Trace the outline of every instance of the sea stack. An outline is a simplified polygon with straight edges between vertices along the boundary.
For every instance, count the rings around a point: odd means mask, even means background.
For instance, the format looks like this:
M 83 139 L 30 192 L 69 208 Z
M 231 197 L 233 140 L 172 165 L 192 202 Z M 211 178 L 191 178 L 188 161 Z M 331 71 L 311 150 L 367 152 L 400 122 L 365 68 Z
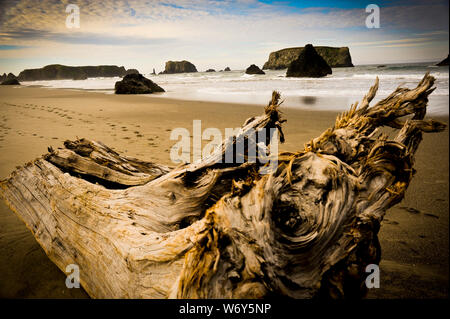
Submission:
M 228 67 L 227 67 L 223 70 L 226 72 L 228 72 L 232 70 Z
M 353 67 L 353 65 L 349 49 L 348 47 L 338 47 L 316 46 L 315 49 L 320 56 L 327 62 L 329 66 L 333 68 L 342 67 Z M 301 52 L 303 51 L 304 47 L 294 47 L 292 48 L 287 48 L 276 51 L 270 53 L 268 60 L 263 66 L 263 70 L 270 69 L 275 70 L 286 69 L 292 61 L 296 60 Z
M 208 69 L 204 72 L 217 72 L 213 69 Z
M 20 84 L 17 78 L 13 73 L 9 73 L 7 76 L 5 72 L 1 77 L 0 75 L 0 81 L 1 85 L 20 85 Z
M 0 85 L 20 85 L 19 81 L 15 78 L 10 78 L 12 79 L 6 79 L 0 83 L 2 84 Z
M 131 74 L 140 74 L 138 70 L 136 69 L 127 69 L 126 71 L 126 75 Z
M 21 72 L 18 76 L 18 81 L 28 81 L 51 80 L 74 79 L 82 79 L 98 77 L 121 77 L 126 75 L 126 69 L 122 66 L 120 67 L 113 65 L 85 66 L 66 66 L 64 65 L 55 64 L 51 65 L 48 65 L 42 68 L 34 69 L 27 69 Z
M 165 90 L 152 81 L 146 78 L 141 74 L 129 74 L 124 76 L 122 80 L 115 83 L 115 94 L 148 94 L 158 92 L 165 92 Z
M 165 70 L 160 74 L 166 74 L 185 73 L 191 73 L 198 72 L 195 66 L 195 65 L 188 61 L 184 60 L 182 61 L 167 61 L 165 65 Z
M 317 52 L 311 44 L 307 44 L 304 48 L 299 55 L 297 59 L 291 62 L 287 70 L 286 77 L 314 77 L 314 78 L 327 76 L 325 75 L 329 74 L 333 74 L 331 68 L 327 63 Z
M 248 74 L 258 74 L 262 75 L 266 73 L 259 68 L 259 67 L 254 64 L 250 65 L 246 70 L 245 73 Z
M 446 58 L 440 62 L 435 65 L 439 66 L 448 66 L 449 64 L 449 56 L 448 54 L 447 58 Z

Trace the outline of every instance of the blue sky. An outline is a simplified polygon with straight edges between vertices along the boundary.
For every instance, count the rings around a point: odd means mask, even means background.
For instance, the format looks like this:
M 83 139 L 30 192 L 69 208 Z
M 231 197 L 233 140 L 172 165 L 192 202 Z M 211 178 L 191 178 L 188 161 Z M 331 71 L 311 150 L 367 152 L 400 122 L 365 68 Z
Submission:
M 154 68 L 158 71 L 163 70 L 165 61 L 186 59 L 194 63 L 199 70 L 220 69 L 229 66 L 233 69 L 243 69 L 253 63 L 261 66 L 267 59 L 270 52 L 287 47 L 302 46 L 306 44 L 336 46 L 349 46 L 354 64 L 370 64 L 404 62 L 435 61 L 443 59 L 448 53 L 448 1 L 433 0 L 427 1 L 335 1 L 319 0 L 315 1 L 199 0 L 167 0 L 163 1 L 143 0 L 94 1 L 86 0 L 45 0 L 39 1 L 29 0 L 17 1 L 5 0 L 0 2 L 0 72 L 12 72 L 17 73 L 26 68 L 42 67 L 47 64 L 58 63 L 72 65 L 86 65 L 109 64 L 123 65 L 127 68 L 136 68 L 145 73 L 149 72 Z M 364 7 L 375 2 L 380 8 L 380 29 L 369 29 L 364 25 L 367 14 Z M 69 3 L 76 4 L 80 9 L 80 29 L 67 29 L 65 23 L 67 15 L 65 9 Z

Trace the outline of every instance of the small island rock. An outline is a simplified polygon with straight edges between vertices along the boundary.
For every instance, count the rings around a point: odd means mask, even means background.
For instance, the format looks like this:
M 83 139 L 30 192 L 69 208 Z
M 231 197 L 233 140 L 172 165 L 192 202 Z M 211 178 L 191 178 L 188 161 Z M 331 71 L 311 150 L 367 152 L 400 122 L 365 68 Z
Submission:
M 141 74 L 129 74 L 124 76 L 122 80 L 115 83 L 115 94 L 148 94 L 158 92 L 165 92 L 165 90 L 152 81 L 146 78 Z
M 317 52 L 311 44 L 307 44 L 301 52 L 296 60 L 292 61 L 289 65 L 287 70 L 286 77 L 323 77 L 328 74 L 332 74 L 332 69 L 327 63 Z
M 259 68 L 259 67 L 254 64 L 253 64 L 247 68 L 245 72 L 247 74 L 264 74 L 266 73 Z

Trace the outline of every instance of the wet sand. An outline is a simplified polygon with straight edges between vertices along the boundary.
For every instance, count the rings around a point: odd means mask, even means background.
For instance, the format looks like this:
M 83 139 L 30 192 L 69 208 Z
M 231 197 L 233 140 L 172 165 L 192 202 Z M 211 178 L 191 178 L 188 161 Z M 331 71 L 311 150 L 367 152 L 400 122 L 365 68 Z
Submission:
M 173 100 L 143 96 L 119 96 L 83 91 L 26 87 L 0 87 L 0 179 L 6 178 L 15 168 L 47 152 L 47 146 L 58 148 L 65 139 L 85 138 L 101 141 L 121 153 L 149 161 L 172 165 L 169 156 L 170 147 L 177 141 L 170 141 L 170 131 L 178 127 L 187 128 L 192 134 L 192 120 L 202 119 L 202 129 L 215 126 L 223 132 L 226 127 L 239 127 L 247 118 L 262 113 L 263 106 Z M 410 186 L 403 201 L 388 212 L 383 222 L 379 236 L 382 248 L 382 254 L 380 288 L 370 290 L 368 298 L 448 298 L 448 274 L 449 253 L 448 166 L 449 138 L 447 129 L 445 132 L 425 135 L 417 153 L 416 164 L 417 173 Z M 15 298 L 88 298 L 87 294 L 81 289 L 69 289 L 65 287 L 65 276 L 47 257 L 25 225 L 0 200 L 0 297 Z M 283 126 L 287 143 L 280 145 L 280 150 L 294 151 L 303 148 L 303 144 L 320 134 L 333 123 L 337 112 L 307 111 L 289 108 L 281 108 L 287 121 Z M 441 119 L 448 123 L 448 117 Z

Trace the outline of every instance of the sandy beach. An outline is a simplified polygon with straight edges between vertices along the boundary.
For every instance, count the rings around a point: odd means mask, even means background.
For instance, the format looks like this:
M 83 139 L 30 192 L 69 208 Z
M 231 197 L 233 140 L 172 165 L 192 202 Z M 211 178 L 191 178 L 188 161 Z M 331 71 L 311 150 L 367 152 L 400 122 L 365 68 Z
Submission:
M 16 167 L 34 159 L 47 152 L 47 146 L 60 147 L 64 141 L 83 137 L 88 139 L 100 141 L 125 155 L 172 166 L 169 156 L 170 148 L 176 141 L 170 141 L 170 133 L 174 128 L 183 127 L 192 131 L 192 121 L 198 119 L 202 121 L 202 128 L 214 127 L 220 129 L 240 127 L 246 119 L 263 112 L 263 106 L 175 100 L 144 96 L 122 96 L 84 91 L 30 87 L 0 87 L 0 179 L 6 178 Z M 387 212 L 379 235 L 382 251 L 380 288 L 370 290 L 368 298 L 448 298 L 449 237 L 448 168 L 449 137 L 447 128 L 443 133 L 426 134 L 416 156 L 416 175 L 409 187 L 404 200 Z M 0 200 L 0 297 L 13 298 L 89 298 L 82 289 L 68 289 L 65 285 L 65 276 L 48 258 L 25 226 L 4 203 Z M 281 109 L 287 121 L 284 125 L 286 143 L 280 145 L 280 150 L 295 151 L 303 148 L 304 144 L 333 124 L 337 113 L 326 111 L 305 111 L 286 106 Z M 437 118 L 448 123 L 448 118 Z

